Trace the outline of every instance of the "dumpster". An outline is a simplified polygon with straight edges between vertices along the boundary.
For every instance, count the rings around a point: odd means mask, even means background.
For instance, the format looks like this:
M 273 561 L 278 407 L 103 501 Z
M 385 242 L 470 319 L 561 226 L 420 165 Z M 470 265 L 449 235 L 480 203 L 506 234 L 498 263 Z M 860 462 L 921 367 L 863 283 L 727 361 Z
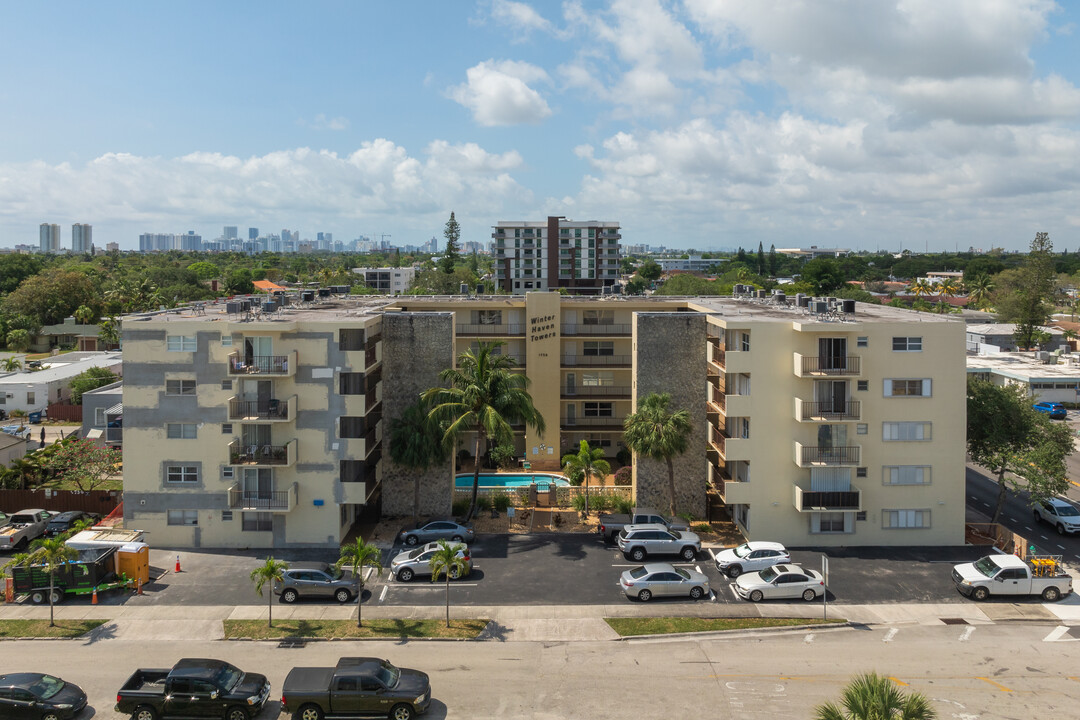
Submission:
M 42 411 L 36 411 L 34 412 L 30 412 L 28 416 L 29 423 L 34 424 L 40 424 L 42 420 Z

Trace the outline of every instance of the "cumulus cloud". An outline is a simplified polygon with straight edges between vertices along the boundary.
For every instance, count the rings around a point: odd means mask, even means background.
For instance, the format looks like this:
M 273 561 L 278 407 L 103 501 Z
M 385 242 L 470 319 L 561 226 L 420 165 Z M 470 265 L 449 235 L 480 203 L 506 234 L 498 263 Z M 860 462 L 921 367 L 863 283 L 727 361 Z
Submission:
M 311 122 L 307 123 L 303 123 L 316 130 L 323 130 L 340 131 L 349 128 L 349 121 L 343 117 L 328 117 L 324 114 L 320 113 L 315 116 Z
M 526 34 L 532 31 L 552 32 L 553 28 L 550 22 L 544 18 L 534 9 L 526 3 L 509 0 L 492 0 L 491 7 L 491 16 L 497 23 Z
M 468 69 L 466 73 L 467 81 L 463 84 L 448 88 L 448 96 L 471 111 L 476 122 L 485 126 L 500 126 L 524 124 L 536 124 L 551 115 L 551 110 L 544 98 L 528 84 L 539 82 L 549 82 L 550 78 L 543 69 L 525 62 L 488 60 Z

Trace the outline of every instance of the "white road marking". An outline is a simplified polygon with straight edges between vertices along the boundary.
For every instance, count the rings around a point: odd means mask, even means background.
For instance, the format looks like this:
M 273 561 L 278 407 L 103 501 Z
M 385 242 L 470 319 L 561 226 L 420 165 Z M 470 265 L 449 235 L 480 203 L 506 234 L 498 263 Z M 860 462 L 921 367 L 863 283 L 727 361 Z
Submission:
M 1044 540 L 1048 540 L 1048 537 L 1044 535 L 1040 535 L 1040 538 Z
M 1057 545 L 1058 548 L 1064 550 L 1065 548 L 1065 547 L 1059 544 L 1060 545 Z
M 815 637 L 813 633 L 808 633 L 804 638 L 804 643 L 808 644 L 813 642 L 814 637 Z
M 632 564 L 613 564 L 612 567 L 640 567 L 646 563 L 644 560 L 642 563 Z M 679 567 L 690 567 L 693 565 L 690 563 L 670 563 L 674 566 Z
M 403 589 L 434 589 L 445 590 L 445 581 L 441 581 L 433 583 L 432 582 L 412 583 L 400 583 L 396 586 Z M 473 587 L 478 586 L 478 583 L 465 583 L 451 582 L 451 587 L 455 588 L 460 587 Z
M 1066 635 L 1070 628 L 1067 626 L 1058 626 L 1043 639 L 1044 642 L 1056 642 L 1061 641 L 1065 642 L 1072 641 L 1076 641 L 1075 637 L 1062 640 L 1062 636 Z
M 389 587 L 388 585 L 384 585 L 384 586 L 379 598 L 379 602 L 383 602 L 384 601 L 388 591 Z
M 990 504 L 986 502 L 981 503 L 986 507 L 990 507 Z
M 729 584 L 728 586 L 731 591 L 733 596 L 737 599 L 741 599 L 736 590 L 733 584 Z
M 1033 528 L 1029 526 L 1024 526 L 1025 530 L 1032 531 L 1033 531 Z
M 891 628 L 886 634 L 884 638 L 883 637 L 883 642 L 891 642 L 898 632 L 898 628 Z
M 371 572 L 373 572 L 374 568 L 370 566 L 369 566 L 365 568 L 364 575 L 364 583 L 365 581 L 366 583 L 370 576 Z
M 696 572 L 701 573 L 702 573 L 701 569 L 699 565 L 695 565 L 694 568 Z
M 715 562 L 716 558 L 716 551 L 713 549 L 709 548 L 708 551 L 712 557 L 714 562 Z
M 718 597 L 714 590 L 710 590 L 710 600 L 714 602 L 718 602 Z
M 959 638 L 959 642 L 966 642 L 974 632 L 977 628 L 974 626 L 968 626 Z

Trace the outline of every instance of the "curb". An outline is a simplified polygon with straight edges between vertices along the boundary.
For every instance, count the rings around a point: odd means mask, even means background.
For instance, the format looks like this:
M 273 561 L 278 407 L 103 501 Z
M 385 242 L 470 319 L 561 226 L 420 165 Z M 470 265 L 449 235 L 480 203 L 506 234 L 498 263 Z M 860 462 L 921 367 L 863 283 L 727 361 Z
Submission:
M 629 636 L 622 636 L 612 639 L 616 642 L 621 642 L 646 639 L 674 639 L 723 637 L 730 635 L 741 635 L 749 633 L 758 634 L 772 634 L 776 633 L 820 629 L 850 629 L 860 626 L 865 626 L 866 623 L 845 621 L 838 623 L 823 623 L 799 625 L 752 628 L 675 633 L 650 634 Z
M 476 642 L 485 640 L 478 637 L 474 638 L 413 638 L 402 636 L 396 637 L 336 637 L 330 638 L 308 637 L 255 638 L 245 637 L 221 638 L 224 642 L 282 642 L 286 641 L 307 643 L 312 642 L 335 642 L 352 641 L 367 642 L 371 641 L 380 642 L 408 643 L 415 642 Z

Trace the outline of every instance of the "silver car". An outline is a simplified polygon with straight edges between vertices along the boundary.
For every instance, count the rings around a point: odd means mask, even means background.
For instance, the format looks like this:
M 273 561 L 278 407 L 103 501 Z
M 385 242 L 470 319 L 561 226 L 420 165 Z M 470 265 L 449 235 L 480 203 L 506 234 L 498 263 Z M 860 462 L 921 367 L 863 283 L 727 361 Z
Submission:
M 283 572 L 283 580 L 273 584 L 273 594 L 280 595 L 282 602 L 293 603 L 300 598 L 334 598 L 340 603 L 347 603 L 360 592 L 360 582 L 351 572 L 340 569 L 326 563 L 295 563 Z
M 652 563 L 623 572 L 620 579 L 620 586 L 628 598 L 636 598 L 644 602 L 648 601 L 653 597 L 664 597 L 668 596 L 689 597 L 696 600 L 709 594 L 709 580 L 705 575 L 692 569 L 678 568 L 666 563 Z
M 677 555 L 688 561 L 693 561 L 701 547 L 700 539 L 696 534 L 686 531 L 673 531 L 660 524 L 639 524 L 625 526 L 619 533 L 617 541 L 620 550 L 628 557 L 639 563 L 650 555 Z
M 401 582 L 408 582 L 418 575 L 428 576 L 432 574 L 430 563 L 431 558 L 439 548 L 439 543 L 432 542 L 418 548 L 404 551 L 395 556 L 390 565 L 391 575 Z M 456 556 L 465 562 L 465 572 L 460 576 L 467 576 L 471 571 L 471 559 L 468 547 L 463 543 L 450 543 L 451 547 L 456 550 Z M 460 575 L 455 569 L 451 569 L 450 578 L 457 579 Z
M 825 593 L 826 589 L 821 573 L 795 565 L 782 564 L 769 567 L 759 572 L 747 573 L 739 576 L 734 585 L 736 592 L 741 598 L 756 602 L 766 599 L 801 598 L 809 602 Z
M 415 526 L 402 529 L 399 534 L 399 539 L 407 545 L 412 546 L 442 539 L 454 542 L 472 543 L 475 537 L 472 525 L 463 525 L 451 519 L 440 519 L 417 523 Z

